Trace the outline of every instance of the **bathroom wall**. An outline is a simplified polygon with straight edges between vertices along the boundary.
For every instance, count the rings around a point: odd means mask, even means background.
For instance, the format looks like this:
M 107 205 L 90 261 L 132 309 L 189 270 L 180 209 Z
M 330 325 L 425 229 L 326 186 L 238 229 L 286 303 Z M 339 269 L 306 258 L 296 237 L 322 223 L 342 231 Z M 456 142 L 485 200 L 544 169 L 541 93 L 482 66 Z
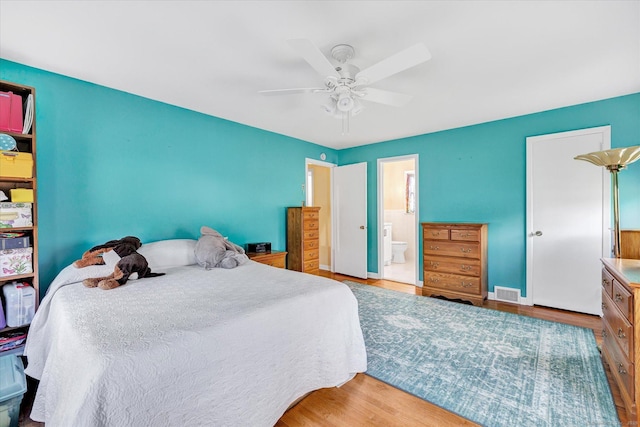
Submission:
M 383 165 L 383 175 L 384 185 L 383 189 L 384 205 L 384 222 L 392 222 L 392 240 L 408 242 L 408 246 L 405 255 L 407 263 L 413 263 L 415 260 L 416 249 L 415 244 L 415 214 L 410 214 L 406 213 L 406 197 L 405 193 L 406 189 L 405 172 L 415 170 L 414 159 L 394 162 L 385 162 Z

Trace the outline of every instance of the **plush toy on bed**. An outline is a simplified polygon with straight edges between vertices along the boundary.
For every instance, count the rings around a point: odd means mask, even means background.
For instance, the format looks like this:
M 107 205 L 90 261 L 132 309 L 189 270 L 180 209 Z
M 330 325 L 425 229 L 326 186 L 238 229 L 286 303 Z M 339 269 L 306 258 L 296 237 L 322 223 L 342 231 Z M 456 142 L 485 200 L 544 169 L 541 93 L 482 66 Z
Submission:
M 208 270 L 214 268 L 223 268 L 227 269 L 234 268 L 248 261 L 248 257 L 244 254 L 244 249 L 227 240 L 218 232 L 206 226 L 201 226 L 201 236 L 196 244 L 195 251 L 195 257 L 198 264 Z
M 161 276 L 166 273 L 152 273 L 145 257 L 137 252 L 137 249 L 141 247 L 141 241 L 136 237 L 128 236 L 119 240 L 113 240 L 101 245 L 96 246 L 84 253 L 82 259 L 75 261 L 74 265 L 79 268 L 91 265 L 105 264 L 114 266 L 113 273 L 108 276 L 96 278 L 89 278 L 84 280 L 83 284 L 88 287 L 98 287 L 105 290 L 112 289 L 125 284 L 130 279 Z

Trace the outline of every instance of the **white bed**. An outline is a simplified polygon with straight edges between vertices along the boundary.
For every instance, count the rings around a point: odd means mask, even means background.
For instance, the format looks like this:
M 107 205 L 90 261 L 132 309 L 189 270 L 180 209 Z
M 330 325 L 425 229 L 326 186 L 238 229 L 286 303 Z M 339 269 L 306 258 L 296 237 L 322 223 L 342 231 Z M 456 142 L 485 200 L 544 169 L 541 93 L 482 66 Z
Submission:
M 52 283 L 32 323 L 25 350 L 28 360 L 27 375 L 40 380 L 30 418 L 50 426 L 269 426 L 276 422 L 293 401 L 317 388 L 338 386 L 366 369 L 366 354 L 359 322 L 356 299 L 346 285 L 329 279 L 267 266 L 251 261 L 234 269 L 204 269 L 194 264 L 188 250 L 196 241 L 182 240 L 157 242 L 139 249 L 148 258 L 152 271 L 166 271 L 166 276 L 136 280 L 112 290 L 83 287 L 81 279 L 110 274 L 111 267 L 95 266 L 78 269 L 72 266 L 65 268 Z

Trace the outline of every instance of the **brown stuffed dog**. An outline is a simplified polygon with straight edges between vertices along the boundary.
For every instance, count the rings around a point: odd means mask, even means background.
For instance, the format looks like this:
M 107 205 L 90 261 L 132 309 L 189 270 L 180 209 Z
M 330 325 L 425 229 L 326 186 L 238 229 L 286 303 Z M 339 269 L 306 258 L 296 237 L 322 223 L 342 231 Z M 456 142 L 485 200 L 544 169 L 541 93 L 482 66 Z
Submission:
M 102 257 L 102 254 L 110 250 L 114 250 L 121 258 L 137 251 L 142 245 L 139 238 L 132 236 L 127 236 L 121 239 L 108 241 L 104 244 L 93 247 L 84 253 L 81 259 L 74 262 L 75 267 L 80 268 L 92 265 L 104 265 L 105 263 Z
M 83 284 L 88 287 L 98 287 L 105 290 L 112 289 L 125 284 L 133 273 L 137 273 L 138 278 L 162 276 L 166 273 L 152 273 L 149 267 L 146 258 L 136 251 L 142 245 L 138 237 L 128 236 L 122 239 L 110 241 L 102 245 L 97 246 L 84 253 L 82 259 L 73 263 L 77 267 L 82 267 L 90 265 L 106 264 L 102 255 L 106 252 L 113 251 L 118 255 L 119 259 L 114 268 L 114 272 L 110 275 L 105 277 L 84 279 Z

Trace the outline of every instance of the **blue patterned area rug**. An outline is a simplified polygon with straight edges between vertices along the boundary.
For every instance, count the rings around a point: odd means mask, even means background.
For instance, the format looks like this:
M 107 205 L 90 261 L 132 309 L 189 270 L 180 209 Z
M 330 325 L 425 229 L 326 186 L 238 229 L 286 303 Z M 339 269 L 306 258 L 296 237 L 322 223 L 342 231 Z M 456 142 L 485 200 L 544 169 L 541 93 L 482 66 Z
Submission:
M 367 374 L 484 426 L 495 427 L 583 427 L 620 426 L 616 410 L 592 330 L 488 309 L 403 293 L 345 281 L 357 298 L 368 358 Z

